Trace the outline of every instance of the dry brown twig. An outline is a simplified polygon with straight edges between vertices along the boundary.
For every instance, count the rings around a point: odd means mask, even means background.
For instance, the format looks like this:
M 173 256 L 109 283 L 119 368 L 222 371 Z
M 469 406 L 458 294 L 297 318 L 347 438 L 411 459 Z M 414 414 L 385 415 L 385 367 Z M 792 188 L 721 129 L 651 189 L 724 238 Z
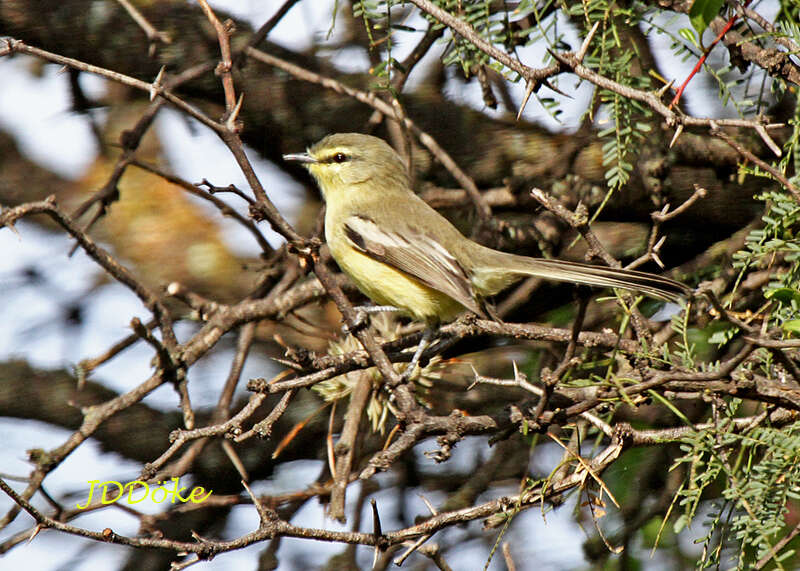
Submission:
M 650 213 L 653 223 L 648 240 L 647 248 L 646 252 L 626 266 L 627 269 L 635 269 L 651 260 L 663 269 L 664 265 L 659 256 L 660 249 L 664 242 L 665 236 L 659 240 L 658 235 L 662 224 L 675 218 L 689 209 L 695 203 L 699 200 L 707 196 L 708 191 L 696 184 L 694 193 L 675 209 L 670 210 L 670 205 L 666 204 L 661 211 Z
M 171 38 L 169 34 L 156 29 L 129 0 L 116 0 L 128 13 L 135 22 L 145 33 L 147 37 L 151 42 L 150 51 L 150 57 L 154 55 L 157 43 L 159 42 L 167 45 L 171 43 Z

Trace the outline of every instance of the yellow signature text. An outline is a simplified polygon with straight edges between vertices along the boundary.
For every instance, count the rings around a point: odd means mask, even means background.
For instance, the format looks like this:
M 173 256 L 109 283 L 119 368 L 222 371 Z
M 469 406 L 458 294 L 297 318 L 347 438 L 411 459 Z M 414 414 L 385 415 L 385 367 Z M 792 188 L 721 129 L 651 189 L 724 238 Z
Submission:
M 161 482 L 157 485 L 152 485 L 140 480 L 135 480 L 124 484 L 116 481 L 108 481 L 92 480 L 87 482 L 90 486 L 88 498 L 84 504 L 76 503 L 76 509 L 87 509 L 91 504 L 96 491 L 100 494 L 99 498 L 100 504 L 107 505 L 112 504 L 122 499 L 127 494 L 127 504 L 137 504 L 149 498 L 153 503 L 162 503 L 168 500 L 172 503 L 181 502 L 202 503 L 212 494 L 211 489 L 207 492 L 202 486 L 193 487 L 187 494 L 188 487 L 180 485 L 180 478 L 174 477 L 168 482 Z M 145 490 L 141 497 L 133 498 L 133 492 L 140 490 Z

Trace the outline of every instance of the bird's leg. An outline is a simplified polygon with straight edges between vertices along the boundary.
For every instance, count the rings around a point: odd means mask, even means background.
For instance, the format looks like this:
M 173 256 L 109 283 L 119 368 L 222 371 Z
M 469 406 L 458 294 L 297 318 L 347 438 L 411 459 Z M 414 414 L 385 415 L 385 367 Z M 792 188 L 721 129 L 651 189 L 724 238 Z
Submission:
M 402 381 L 408 381 L 413 374 L 425 349 L 429 346 L 434 334 L 434 329 L 426 326 L 419 344 L 408 366 L 401 377 Z
M 374 313 L 399 311 L 398 307 L 385 305 L 377 306 L 371 305 L 369 306 L 359 306 L 353 307 L 356 313 L 354 327 L 348 327 L 347 324 L 343 324 L 342 329 L 345 334 L 350 334 L 366 326 L 367 324 L 367 316 Z
M 360 311 L 367 314 L 377 313 L 384 312 L 395 312 L 401 310 L 397 307 L 389 305 L 368 305 L 366 306 L 357 306 L 354 308 L 356 311 Z

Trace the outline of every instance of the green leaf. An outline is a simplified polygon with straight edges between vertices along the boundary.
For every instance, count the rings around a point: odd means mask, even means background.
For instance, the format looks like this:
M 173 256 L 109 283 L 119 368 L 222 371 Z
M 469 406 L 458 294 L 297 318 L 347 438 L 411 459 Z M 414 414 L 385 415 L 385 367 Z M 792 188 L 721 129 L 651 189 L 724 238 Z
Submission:
M 695 33 L 695 32 L 688 28 L 681 28 L 678 33 L 683 38 L 689 42 L 695 47 L 700 48 L 699 42 Z
M 386 68 L 388 63 L 387 61 L 380 61 L 374 68 L 370 70 L 370 73 L 375 76 L 381 76 Z
M 773 298 L 783 303 L 792 303 L 793 301 L 800 304 L 800 291 L 792 288 L 784 287 L 780 288 L 769 290 L 764 293 L 764 298 L 769 299 Z
M 659 401 L 664 405 L 670 410 L 681 420 L 688 426 L 692 426 L 691 422 L 679 409 L 674 406 L 675 405 L 658 393 L 652 390 L 648 390 L 648 394 L 655 400 Z
M 778 563 L 784 561 L 795 554 L 795 550 L 791 549 L 790 549 L 776 557 L 775 559 Z
M 390 28 L 400 31 L 411 32 L 415 32 L 419 31 L 417 29 L 410 26 L 399 24 L 391 24 Z
M 800 334 L 800 319 L 795 319 L 793 320 L 789 320 L 783 323 L 781 327 L 786 333 Z
M 728 343 L 739 331 L 738 327 L 726 324 L 722 326 L 712 327 L 706 328 L 714 332 L 712 332 L 707 341 L 709 344 L 722 346 Z
M 689 14 L 690 22 L 697 32 L 701 35 L 709 25 L 712 19 L 717 16 L 725 0 L 695 0 L 691 6 Z
M 688 519 L 685 514 L 681 514 L 676 520 L 673 526 L 673 532 L 677 534 L 688 524 Z

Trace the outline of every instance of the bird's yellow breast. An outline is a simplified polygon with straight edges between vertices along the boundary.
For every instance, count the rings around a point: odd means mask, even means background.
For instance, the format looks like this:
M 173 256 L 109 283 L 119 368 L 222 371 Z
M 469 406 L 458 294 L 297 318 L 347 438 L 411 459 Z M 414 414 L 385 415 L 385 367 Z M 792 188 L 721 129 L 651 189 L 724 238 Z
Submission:
M 449 321 L 464 310 L 463 306 L 445 294 L 426 285 L 405 273 L 385 263 L 378 261 L 355 249 L 343 233 L 335 230 L 325 234 L 332 255 L 342 270 L 366 296 L 379 305 L 388 305 L 396 307 L 412 318 L 431 322 L 440 320 Z

